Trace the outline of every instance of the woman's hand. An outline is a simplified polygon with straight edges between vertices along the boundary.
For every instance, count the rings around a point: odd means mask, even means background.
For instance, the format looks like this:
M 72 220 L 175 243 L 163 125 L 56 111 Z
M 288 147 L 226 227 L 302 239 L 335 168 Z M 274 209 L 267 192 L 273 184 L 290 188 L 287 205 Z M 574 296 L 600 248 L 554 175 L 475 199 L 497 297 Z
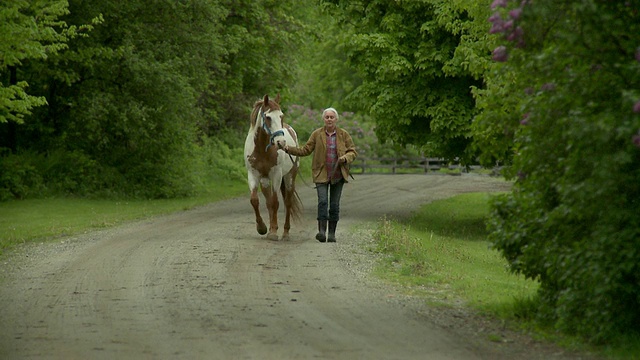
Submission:
M 346 164 L 347 162 L 347 160 L 346 155 L 341 156 L 338 160 L 340 162 L 338 163 Z

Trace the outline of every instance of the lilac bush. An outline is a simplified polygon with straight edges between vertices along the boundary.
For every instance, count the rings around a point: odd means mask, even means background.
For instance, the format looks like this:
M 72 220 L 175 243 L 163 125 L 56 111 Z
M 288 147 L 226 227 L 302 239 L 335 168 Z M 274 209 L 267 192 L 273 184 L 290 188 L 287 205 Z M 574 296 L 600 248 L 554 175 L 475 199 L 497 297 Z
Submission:
M 515 181 L 514 191 L 494 200 L 489 221 L 490 237 L 495 247 L 508 260 L 512 271 L 541 282 L 538 316 L 560 330 L 580 335 L 594 342 L 612 341 L 620 333 L 640 333 L 640 286 L 640 216 L 640 63 L 640 15 L 637 1 L 620 2 L 615 1 L 495 0 L 491 5 L 490 30 L 499 45 L 492 54 L 494 66 L 492 75 L 487 79 L 488 89 L 480 94 L 479 102 L 486 110 L 474 119 L 475 141 L 483 150 L 485 161 L 501 160 L 505 164 L 505 177 Z

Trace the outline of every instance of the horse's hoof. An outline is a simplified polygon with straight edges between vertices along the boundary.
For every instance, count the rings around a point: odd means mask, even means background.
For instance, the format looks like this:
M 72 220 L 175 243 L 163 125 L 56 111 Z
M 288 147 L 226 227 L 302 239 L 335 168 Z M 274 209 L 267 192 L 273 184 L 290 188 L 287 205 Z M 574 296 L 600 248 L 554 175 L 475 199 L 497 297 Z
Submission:
M 290 240 L 290 236 L 287 234 L 288 235 L 283 235 L 282 237 L 282 241 L 288 241 Z
M 267 239 L 273 241 L 277 241 L 278 239 L 278 235 L 275 233 L 270 233 L 267 235 Z
M 265 235 L 267 232 L 267 228 L 264 224 L 263 226 L 258 225 L 257 228 L 258 233 L 261 235 Z

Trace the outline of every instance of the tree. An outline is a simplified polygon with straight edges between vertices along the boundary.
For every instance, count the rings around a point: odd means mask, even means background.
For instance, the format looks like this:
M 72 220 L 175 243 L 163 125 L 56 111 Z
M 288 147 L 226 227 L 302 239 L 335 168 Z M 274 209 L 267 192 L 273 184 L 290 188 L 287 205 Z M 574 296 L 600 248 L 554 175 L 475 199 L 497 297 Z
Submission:
M 219 1 L 222 10 L 226 15 L 220 24 L 220 30 L 217 36 L 221 39 L 224 52 L 217 62 L 210 64 L 213 81 L 207 93 L 201 99 L 206 105 L 208 122 L 206 132 L 211 135 L 230 128 L 234 131 L 245 130 L 249 112 L 254 102 L 266 94 L 281 93 L 284 99 L 290 99 L 299 58 L 299 49 L 311 34 L 305 23 L 308 15 L 308 9 L 314 6 L 311 1 L 287 0 L 285 1 Z
M 344 27 L 352 33 L 349 43 L 345 48 L 349 60 L 362 76 L 363 82 L 350 97 L 357 99 L 361 107 L 369 110 L 377 125 L 376 132 L 381 141 L 391 141 L 401 144 L 411 144 L 424 147 L 431 154 L 450 158 L 459 157 L 463 163 L 473 162 L 475 157 L 469 146 L 472 137 L 470 129 L 472 117 L 476 114 L 475 101 L 470 89 L 483 87 L 483 75 L 489 65 L 487 23 L 488 9 L 471 1 L 446 1 L 442 0 L 393 2 L 379 0 L 353 1 L 332 0 L 323 1 Z
M 31 1 L 13 0 L 7 0 L 0 4 L 0 59 L 0 124 L 12 122 L 8 126 L 12 129 L 11 133 L 15 132 L 15 124 L 23 124 L 25 116 L 31 114 L 31 109 L 47 104 L 45 97 L 32 95 L 27 91 L 29 84 L 24 79 L 20 79 L 18 74 L 20 66 L 31 60 L 46 59 L 67 49 L 67 41 L 85 31 L 90 30 L 92 26 L 69 26 L 59 18 L 69 13 L 67 0 L 58 1 L 50 0 Z M 11 150 L 15 150 L 15 140 L 12 134 L 6 140 L 10 145 Z
M 306 34 L 295 16 L 298 7 L 309 4 L 291 1 L 162 0 L 153 2 L 138 0 L 123 2 L 97 1 L 71 1 L 60 20 L 66 24 L 83 24 L 104 15 L 89 37 L 67 38 L 65 52 L 47 53 L 46 59 L 35 59 L 20 65 L 17 76 L 31 85 L 31 96 L 48 104 L 33 111 L 28 120 L 15 129 L 16 148 L 46 158 L 38 162 L 45 182 L 65 192 L 78 193 L 113 193 L 147 197 L 170 197 L 192 194 L 203 173 L 196 169 L 200 161 L 195 154 L 200 144 L 219 144 L 204 138 L 227 133 L 246 129 L 250 107 L 256 98 L 288 88 L 296 61 L 295 49 Z M 0 128 L 0 139 L 11 132 Z
M 347 25 L 339 25 L 330 14 L 318 6 L 307 7 L 308 13 L 306 17 L 311 34 L 308 41 L 304 43 L 300 51 L 301 55 L 300 64 L 296 76 L 291 101 L 296 104 L 305 106 L 309 108 L 321 110 L 328 107 L 333 107 L 341 111 L 355 111 L 360 109 L 347 97 L 363 81 L 348 63 L 347 54 L 348 45 L 351 34 Z
M 637 213 L 640 202 L 640 56 L 640 3 L 636 1 L 616 2 L 595 0 L 558 2 L 550 0 L 522 1 L 495 0 L 493 4 L 492 32 L 498 35 L 501 43 L 492 54 L 496 64 L 488 79 L 486 91 L 477 91 L 483 112 L 475 119 L 474 135 L 487 160 L 498 159 L 508 164 L 504 175 L 515 181 L 513 192 L 496 200 L 489 223 L 493 244 L 508 260 L 513 271 L 540 281 L 541 317 L 562 330 L 579 334 L 595 342 L 611 341 L 616 334 L 640 331 L 640 310 L 637 305 L 640 298 L 640 218 Z

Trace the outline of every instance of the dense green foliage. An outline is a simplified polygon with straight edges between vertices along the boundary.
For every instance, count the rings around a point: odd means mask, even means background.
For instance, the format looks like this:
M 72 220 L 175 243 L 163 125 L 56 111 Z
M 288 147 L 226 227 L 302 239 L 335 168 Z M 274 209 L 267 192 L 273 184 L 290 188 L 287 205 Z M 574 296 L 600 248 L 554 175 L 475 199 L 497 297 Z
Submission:
M 0 123 L 6 123 L 10 121 L 17 123 L 23 123 L 25 115 L 30 115 L 32 108 L 46 104 L 46 98 L 39 96 L 35 96 L 26 91 L 29 85 L 25 80 L 17 78 L 17 68 L 27 61 L 34 59 L 47 59 L 51 56 L 55 55 L 67 48 L 66 42 L 70 39 L 82 34 L 83 31 L 91 30 L 91 26 L 70 26 L 59 18 L 69 13 L 67 0 L 47 1 L 36 1 L 6 0 L 0 6 L 0 51 L 0 115 Z M 94 18 L 91 22 L 98 23 L 100 18 Z
M 470 129 L 472 117 L 476 112 L 474 99 L 470 89 L 482 86 L 482 77 L 489 64 L 488 26 L 486 20 L 489 14 L 488 5 L 472 1 L 457 1 L 441 0 L 400 2 L 379 0 L 361 1 L 324 0 L 326 8 L 339 19 L 343 29 L 352 33 L 344 47 L 350 62 L 364 80 L 350 96 L 360 104 L 360 108 L 368 110 L 376 122 L 376 133 L 382 141 L 391 140 L 400 144 L 412 144 L 423 147 L 430 155 L 448 158 L 459 157 L 463 163 L 470 163 L 476 160 L 469 146 L 472 139 Z
M 198 155 L 214 151 L 224 152 L 224 148 L 205 147 L 218 142 L 207 141 L 207 137 L 219 137 L 234 147 L 246 127 L 249 109 L 254 101 L 265 93 L 286 89 L 291 82 L 296 63 L 295 51 L 305 34 L 304 25 L 292 15 L 304 18 L 304 3 L 289 1 L 256 1 L 238 2 L 218 0 L 157 1 L 151 6 L 143 0 L 119 3 L 103 0 L 91 1 L 42 1 L 36 2 L 2 2 L 0 23 L 16 24 L 2 33 L 13 38 L 18 45 L 7 44 L 1 66 L 3 90 L 0 96 L 4 117 L 0 124 L 0 198 L 23 197 L 34 191 L 63 191 L 75 194 L 116 193 L 142 197 L 171 197 L 194 194 L 202 175 L 198 166 L 203 160 Z M 95 26 L 86 36 L 73 38 L 67 35 L 71 28 L 66 25 L 91 23 Z M 45 159 L 43 167 L 31 162 L 32 158 Z M 48 104 L 33 111 L 33 106 Z M 37 25 L 36 32 L 29 24 Z
M 494 30 L 502 39 L 501 47 L 493 55 L 498 64 L 489 78 L 487 91 L 480 92 L 484 112 L 476 120 L 476 140 L 485 151 L 486 161 L 497 158 L 511 162 L 505 173 L 507 177 L 516 180 L 513 192 L 496 201 L 490 222 L 491 236 L 496 247 L 508 259 L 513 271 L 541 281 L 541 317 L 562 330 L 582 335 L 594 341 L 608 341 L 616 334 L 640 330 L 640 149 L 640 109 L 637 104 L 640 94 L 640 1 L 530 1 L 495 1 Z
M 361 82 L 360 76 L 348 64 L 345 48 L 351 35 L 349 31 L 345 31 L 334 19 L 318 7 L 309 15 L 315 20 L 308 25 L 314 36 L 301 47 L 301 54 L 300 64 L 291 93 L 288 98 L 291 103 L 314 109 L 323 109 L 329 107 L 333 107 L 340 111 L 358 111 L 357 104 L 348 97 Z M 361 112 L 364 116 L 366 112 Z

